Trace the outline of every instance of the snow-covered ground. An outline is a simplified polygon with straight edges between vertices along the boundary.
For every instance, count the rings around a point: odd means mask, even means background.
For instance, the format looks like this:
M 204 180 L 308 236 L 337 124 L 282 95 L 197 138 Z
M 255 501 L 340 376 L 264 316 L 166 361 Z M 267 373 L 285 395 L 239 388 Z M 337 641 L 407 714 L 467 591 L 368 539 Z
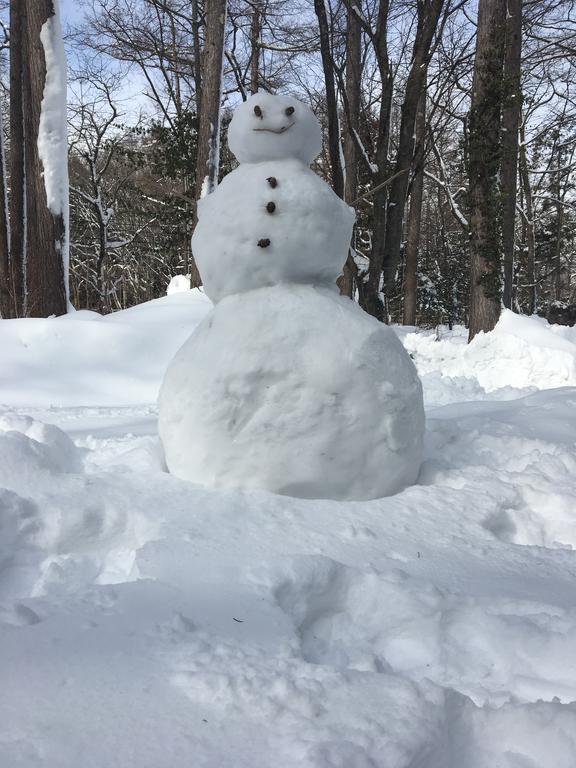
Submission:
M 57 320 L 0 321 L 0 504 L 0 767 L 14 768 L 575 768 L 576 754 L 576 331 L 505 313 L 496 331 L 466 346 L 463 331 L 418 332 L 396 329 L 422 374 L 427 406 L 426 459 L 417 485 L 396 496 L 369 502 L 310 501 L 268 494 L 212 491 L 180 481 L 164 472 L 156 435 L 156 394 L 167 362 L 211 305 L 199 292 L 180 293 L 104 318 L 83 311 Z

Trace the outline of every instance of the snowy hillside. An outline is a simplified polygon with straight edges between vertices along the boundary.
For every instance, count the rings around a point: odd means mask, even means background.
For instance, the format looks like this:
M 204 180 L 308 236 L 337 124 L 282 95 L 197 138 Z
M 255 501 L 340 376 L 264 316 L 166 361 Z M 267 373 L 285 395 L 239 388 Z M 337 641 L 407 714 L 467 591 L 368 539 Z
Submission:
M 103 318 L 83 311 L 59 319 L 3 321 L 0 325 L 0 559 L 0 764 L 1 768 L 494 768 L 575 768 L 576 754 L 576 331 L 505 313 L 496 330 L 466 347 L 464 333 L 397 331 L 422 374 L 427 410 L 426 456 L 418 484 L 393 497 L 367 502 L 309 501 L 267 494 L 208 491 L 165 474 L 156 436 L 156 395 L 167 362 L 211 306 L 201 293 L 187 291 Z

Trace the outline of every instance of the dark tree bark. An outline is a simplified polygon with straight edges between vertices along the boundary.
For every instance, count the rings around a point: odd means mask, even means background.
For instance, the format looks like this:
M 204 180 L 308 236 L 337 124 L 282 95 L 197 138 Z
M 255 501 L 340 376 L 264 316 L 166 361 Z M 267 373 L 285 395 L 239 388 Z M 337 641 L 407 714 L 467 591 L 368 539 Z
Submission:
M 5 162 L 4 133 L 1 106 L 0 109 L 0 317 L 9 319 L 12 315 L 12 309 L 10 285 L 10 253 L 9 220 L 7 189 L 7 174 Z
M 506 41 L 504 68 L 504 101 L 502 115 L 502 159 L 501 180 L 503 197 L 502 226 L 504 276 L 503 297 L 503 305 L 507 308 L 512 308 L 514 261 L 515 226 L 518 164 L 518 133 L 522 98 L 521 89 L 521 72 L 522 0 L 507 0 Z
M 507 2 L 503 0 L 479 0 L 478 21 L 472 97 L 469 118 L 469 186 L 471 246 L 471 285 L 469 335 L 469 341 L 480 331 L 489 331 L 493 329 L 500 315 L 501 288 L 500 268 L 502 247 L 501 226 L 501 192 L 499 182 L 501 166 L 501 118 L 503 99 L 503 73 Z
M 521 185 L 525 205 L 524 216 L 524 224 L 526 248 L 526 260 L 525 271 L 528 290 L 527 314 L 533 314 L 536 308 L 535 255 L 535 230 L 533 197 L 529 174 L 527 155 L 525 145 L 525 134 L 524 127 L 520 126 L 520 133 L 521 143 L 519 153 L 519 165 Z
M 25 229 L 26 215 L 24 178 L 24 144 L 25 140 L 24 127 L 23 92 L 23 66 L 26 6 L 18 0 L 10 0 L 10 123 L 10 227 L 11 231 L 10 268 L 12 308 L 11 316 L 21 318 L 24 314 L 24 301 Z
M 328 23 L 326 13 L 325 0 L 314 0 L 314 5 L 319 27 L 320 41 L 320 48 L 325 82 L 326 94 L 328 129 L 329 155 L 331 168 L 332 185 L 335 193 L 343 199 L 344 193 L 344 185 L 340 151 L 340 137 L 338 113 L 338 106 L 335 89 Z
M 193 66 L 194 78 L 195 92 L 196 110 L 198 116 L 201 111 L 202 83 L 201 60 L 200 28 L 198 0 L 191 0 L 192 16 L 192 34 L 193 40 L 194 62 Z
M 400 257 L 403 230 L 404 212 L 409 181 L 409 173 L 413 162 L 415 143 L 415 124 L 419 101 L 426 79 L 426 70 L 431 57 L 432 43 L 438 24 L 444 0 L 422 0 L 418 5 L 418 14 L 416 35 L 413 48 L 411 64 L 401 111 L 400 136 L 394 171 L 397 175 L 391 185 L 389 195 L 383 265 L 385 290 L 389 297 L 394 290 L 394 280 Z
M 210 0 L 205 9 L 205 40 L 202 58 L 202 95 L 199 119 L 196 182 L 196 195 L 197 199 L 214 191 L 218 181 L 222 72 L 227 5 L 225 0 Z M 193 256 L 190 264 L 191 278 L 191 287 L 201 286 L 201 279 Z M 197 213 L 195 209 L 195 218 L 197 221 Z
M 393 87 L 393 78 L 388 55 L 387 39 L 389 7 L 389 0 L 380 0 L 375 33 L 370 34 L 377 61 L 382 89 L 380 105 L 376 146 L 376 171 L 373 177 L 374 187 L 379 190 L 373 196 L 374 223 L 367 280 L 360 287 L 360 302 L 365 310 L 380 320 L 384 320 L 384 305 L 380 297 L 380 284 L 384 252 L 384 246 L 387 218 L 388 186 L 382 186 L 390 175 L 388 156 L 390 133 L 390 123 Z M 347 8 L 351 7 L 347 1 Z
M 418 256 L 420 237 L 420 231 L 424 181 L 424 167 L 426 124 L 426 92 L 425 87 L 421 94 L 416 119 L 415 130 L 416 148 L 414 164 L 414 173 L 410 195 L 410 203 L 407 227 L 407 237 L 405 251 L 403 318 L 403 325 L 416 325 L 417 276 Z
M 24 42 L 23 71 L 23 101 L 24 105 L 26 229 L 25 258 L 25 314 L 30 317 L 45 317 L 65 314 L 67 310 L 66 291 L 64 281 L 63 248 L 66 235 L 63 212 L 57 213 L 51 212 L 48 207 L 42 164 L 38 150 L 38 139 L 42 101 L 46 77 L 46 61 L 40 35 L 43 24 L 56 13 L 52 0 L 36 0 L 32 2 L 20 4 L 25 7 L 26 31 Z
M 357 146 L 354 137 L 354 132 L 359 130 L 359 117 L 361 101 L 361 28 L 357 15 L 348 9 L 347 16 L 346 51 L 346 70 L 345 89 L 347 100 L 347 114 L 346 127 L 343 138 L 343 150 L 345 170 L 344 199 L 350 204 L 355 201 L 358 196 L 358 177 Z M 343 268 L 343 273 L 339 280 L 339 286 L 341 294 L 353 298 L 355 280 L 358 272 L 352 250 L 354 246 L 353 241 Z
M 250 56 L 250 90 L 252 94 L 257 93 L 259 88 L 260 43 L 261 25 L 261 10 L 260 3 L 256 0 L 253 6 L 252 12 L 250 34 L 251 55 Z

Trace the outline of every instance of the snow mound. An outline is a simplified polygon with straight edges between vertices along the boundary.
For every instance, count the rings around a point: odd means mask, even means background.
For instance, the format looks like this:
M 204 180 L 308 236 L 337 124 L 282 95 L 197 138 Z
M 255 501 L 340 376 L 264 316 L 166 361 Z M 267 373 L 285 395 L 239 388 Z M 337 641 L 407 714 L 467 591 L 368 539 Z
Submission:
M 167 287 L 166 294 L 169 296 L 174 294 L 179 293 L 185 292 L 190 290 L 190 274 L 186 275 L 176 275 L 172 277 Z
M 576 331 L 572 328 L 550 325 L 542 318 L 521 316 L 505 310 L 493 332 L 478 334 L 470 344 L 466 344 L 465 329 L 440 340 L 433 333 L 402 333 L 405 346 L 414 359 L 421 375 L 440 370 L 442 377 L 475 379 L 485 392 L 490 393 L 508 387 L 519 389 L 534 387 L 541 389 L 576 385 Z
M 194 290 L 155 300 L 124 311 L 104 316 L 89 311 L 78 311 L 58 318 L 13 320 L 0 320 L 0 400 L 1 404 L 51 407 L 151 403 L 156 400 L 162 377 L 170 359 L 188 336 L 191 330 L 212 306 L 202 291 Z
M 30 408 L 94 407 L 96 423 L 102 426 L 102 407 L 123 406 L 149 408 L 156 401 L 161 382 L 169 362 L 198 324 L 213 306 L 202 290 L 180 292 L 105 316 L 82 310 L 59 318 L 0 321 L 0 404 Z M 452 332 L 442 331 L 439 341 L 435 332 L 393 327 L 413 359 L 423 384 L 425 402 L 430 406 L 473 400 L 510 400 L 538 389 L 576 384 L 573 368 L 576 351 L 576 334 L 573 328 L 551 325 L 539 318 L 513 317 L 525 330 L 524 339 L 508 335 L 509 357 L 507 366 L 501 363 L 500 329 L 480 337 L 484 345 L 492 345 L 495 357 L 487 359 L 484 351 L 480 364 L 474 343 L 467 350 L 465 329 L 457 328 Z M 537 332 L 538 345 L 532 341 L 532 330 Z
M 329 291 L 305 286 L 277 286 L 228 297 L 218 304 L 182 347 L 167 370 L 159 398 L 159 429 L 169 470 L 178 477 L 209 486 L 267 490 L 307 498 L 365 499 L 394 494 L 414 481 L 419 471 L 424 420 L 421 386 L 413 364 L 392 330 L 365 314 L 357 305 Z

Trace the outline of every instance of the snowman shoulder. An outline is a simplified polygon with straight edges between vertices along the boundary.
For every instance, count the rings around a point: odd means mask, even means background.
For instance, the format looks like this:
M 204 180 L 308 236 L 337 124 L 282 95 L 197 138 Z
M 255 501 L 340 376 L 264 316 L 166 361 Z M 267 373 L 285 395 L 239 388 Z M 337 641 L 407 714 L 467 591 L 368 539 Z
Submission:
M 300 175 L 299 184 L 302 194 L 314 198 L 323 199 L 330 206 L 332 210 L 337 209 L 338 215 L 351 226 L 355 220 L 356 216 L 355 210 L 350 206 L 335 193 L 330 185 L 308 166 L 300 163 Z

